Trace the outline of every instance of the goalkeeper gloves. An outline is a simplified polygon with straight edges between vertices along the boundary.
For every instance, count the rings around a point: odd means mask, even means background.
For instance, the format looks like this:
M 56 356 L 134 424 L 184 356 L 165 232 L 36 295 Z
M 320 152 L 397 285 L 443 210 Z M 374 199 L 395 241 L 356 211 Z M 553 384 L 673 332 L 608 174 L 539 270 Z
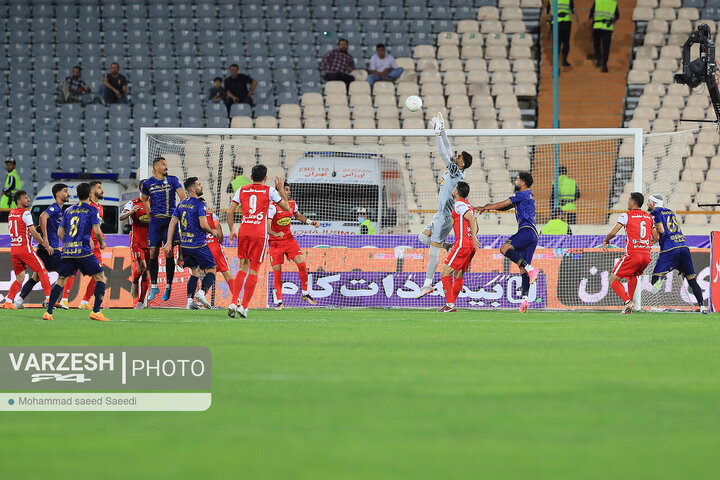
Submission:
M 431 122 L 433 126 L 436 135 L 441 135 L 444 131 L 444 121 L 442 116 L 439 112 L 435 117 L 432 118 Z

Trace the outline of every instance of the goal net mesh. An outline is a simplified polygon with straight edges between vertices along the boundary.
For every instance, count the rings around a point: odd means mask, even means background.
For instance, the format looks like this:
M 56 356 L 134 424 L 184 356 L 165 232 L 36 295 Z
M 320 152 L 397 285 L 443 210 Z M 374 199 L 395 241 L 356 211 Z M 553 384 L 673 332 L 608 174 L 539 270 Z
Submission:
M 318 229 L 293 221 L 291 229 L 305 255 L 310 278 L 310 291 L 322 307 L 381 307 L 430 308 L 444 304 L 440 278 L 443 256 L 435 278 L 437 291 L 418 300 L 413 297 L 424 279 L 429 250 L 416 237 L 437 211 L 439 185 L 446 167 L 438 154 L 435 136 L 425 131 L 382 130 L 357 136 L 356 131 L 293 131 L 291 136 L 282 131 L 214 130 L 205 134 L 186 134 L 178 129 L 165 133 L 147 132 L 147 159 L 139 175 L 151 173 L 153 157 L 162 156 L 167 160 L 169 173 L 182 179 L 196 175 L 202 182 L 210 209 L 218 213 L 228 238 L 226 212 L 233 194 L 230 184 L 241 168 L 248 179 L 253 165 L 262 164 L 268 168 L 268 183 L 278 176 L 287 180 L 301 212 L 322 225 Z M 608 273 L 622 254 L 623 236 L 613 242 L 618 248 L 605 253 L 599 247 L 621 211 L 625 211 L 635 181 L 636 165 L 642 164 L 643 194 L 662 193 L 673 210 L 678 196 L 678 176 L 692 131 L 643 136 L 644 154 L 639 164 L 635 160 L 635 131 L 618 129 L 577 135 L 557 130 L 552 135 L 512 134 L 507 131 L 449 131 L 452 148 L 470 153 L 474 159 L 464 178 L 470 185 L 469 201 L 475 206 L 502 200 L 513 194 L 513 181 L 519 171 L 529 170 L 534 178 L 533 193 L 536 202 L 538 231 L 555 215 L 568 220 L 573 235 L 542 235 L 533 262 L 543 271 L 531 291 L 533 308 L 615 308 L 621 304 L 607 283 Z M 498 253 L 501 246 L 518 229 L 513 211 L 484 213 L 478 216 L 480 240 L 484 248 L 476 254 L 457 303 L 458 307 L 514 308 L 521 300 L 518 268 Z M 687 287 L 681 279 L 670 277 L 663 292 L 651 295 L 649 283 L 652 264 L 641 282 L 643 306 L 648 307 L 688 308 Z M 286 306 L 303 306 L 297 267 L 287 259 L 283 267 L 283 299 Z M 272 272 L 268 260 L 263 265 L 252 307 L 274 306 Z M 563 171 L 576 182 L 579 197 L 569 209 L 560 197 L 557 178 Z M 177 270 L 171 302 L 154 302 L 150 305 L 184 307 L 187 272 Z M 229 304 L 229 291 L 219 275 L 214 301 L 221 306 Z M 376 235 L 359 235 L 359 217 L 370 219 Z M 226 241 L 225 248 L 233 276 L 237 269 L 236 249 Z

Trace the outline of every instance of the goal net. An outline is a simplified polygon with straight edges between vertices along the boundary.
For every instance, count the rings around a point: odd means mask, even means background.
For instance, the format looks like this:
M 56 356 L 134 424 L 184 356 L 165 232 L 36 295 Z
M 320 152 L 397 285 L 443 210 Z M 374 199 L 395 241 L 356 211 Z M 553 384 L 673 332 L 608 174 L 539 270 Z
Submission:
M 169 173 L 182 179 L 196 175 L 203 184 L 209 206 L 219 215 L 228 238 L 226 215 L 233 193 L 230 183 L 240 174 L 249 178 L 252 167 L 259 163 L 268 167 L 268 184 L 277 176 L 286 179 L 302 214 L 321 223 L 319 229 L 293 220 L 291 228 L 306 258 L 311 293 L 323 307 L 429 308 L 444 305 L 440 276 L 443 256 L 434 280 L 438 287 L 435 292 L 420 299 L 413 298 L 424 279 L 429 249 L 416 238 L 437 211 L 439 185 L 446 167 L 438 154 L 435 135 L 428 130 L 193 129 L 148 128 L 141 131 L 141 179 L 151 174 L 153 158 L 161 155 L 168 161 Z M 535 179 L 532 189 L 536 203 L 538 231 L 554 217 L 568 220 L 573 235 L 542 235 L 533 262 L 543 272 L 530 291 L 533 308 L 609 309 L 621 305 L 608 283 L 609 272 L 621 255 L 625 237 L 620 236 L 613 242 L 618 248 L 606 253 L 600 247 L 603 237 L 612 227 L 632 191 L 663 194 L 673 210 L 687 145 L 694 132 L 643 135 L 642 129 L 563 129 L 555 130 L 448 130 L 450 142 L 457 152 L 466 151 L 474 157 L 465 179 L 470 185 L 469 201 L 475 206 L 502 200 L 513 194 L 513 181 L 519 171 L 529 170 Z M 484 213 L 478 216 L 480 242 L 484 248 L 476 254 L 456 305 L 462 308 L 514 308 L 521 302 L 521 282 L 517 267 L 499 254 L 499 249 L 518 228 L 513 211 Z M 684 308 L 691 304 L 682 281 L 672 277 L 660 294 L 650 294 L 649 279 L 652 265 L 643 277 L 641 302 L 646 307 Z M 296 264 L 284 262 L 282 297 L 286 306 L 303 306 Z M 274 306 L 272 271 L 267 260 L 263 265 L 252 307 Z M 177 270 L 171 301 L 156 306 L 184 306 L 186 272 Z M 214 301 L 221 306 L 229 304 L 229 291 L 219 275 Z M 226 241 L 225 248 L 233 276 L 237 269 L 236 249 Z M 368 219 L 376 234 L 360 235 L 360 220 Z M 575 184 L 576 198 L 569 199 L 563 174 Z

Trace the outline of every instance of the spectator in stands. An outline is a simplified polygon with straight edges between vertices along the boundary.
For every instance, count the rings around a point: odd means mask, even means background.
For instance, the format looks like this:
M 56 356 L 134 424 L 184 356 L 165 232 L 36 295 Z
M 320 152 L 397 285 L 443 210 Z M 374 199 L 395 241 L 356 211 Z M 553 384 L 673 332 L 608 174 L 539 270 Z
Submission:
M 325 81 L 345 81 L 348 92 L 350 83 L 354 81 L 354 77 L 350 73 L 355 69 L 353 57 L 347 52 L 349 44 L 347 39 L 341 38 L 338 43 L 338 48 L 329 51 L 322 57 L 321 64 L 324 74 Z
M 123 103 L 127 103 L 127 85 L 128 83 L 126 77 L 119 73 L 119 64 L 116 62 L 112 62 L 110 68 L 110 72 L 105 74 L 102 89 L 102 96 L 103 100 L 106 104 Z
M 223 80 L 219 77 L 215 77 L 213 81 L 213 86 L 210 91 L 209 98 L 211 102 L 218 103 L 224 103 L 226 98 L 225 91 L 223 87 Z
M 75 66 L 72 71 L 72 75 L 66 77 L 64 82 L 60 86 L 59 90 L 61 103 L 81 103 L 84 105 L 93 101 L 90 87 L 81 79 L 82 70 L 80 66 Z
M 581 195 L 576 181 L 568 176 L 566 166 L 559 166 L 557 190 L 553 187 L 552 196 L 552 205 L 555 206 L 555 198 L 556 190 L 559 199 L 558 204 L 562 212 L 567 213 L 567 220 L 569 224 L 576 224 L 577 220 L 577 208 L 575 201 L 579 199 Z
M 619 18 L 619 13 L 616 0 L 595 0 L 595 1 L 589 12 L 589 18 L 593 20 L 593 40 L 596 59 L 596 65 L 602 67 L 602 72 L 608 72 L 607 64 L 609 56 L 612 34 L 614 30 L 614 25 Z
M 7 158 L 5 162 L 7 175 L 2 192 L 2 196 L 0 199 L 0 209 L 10 209 L 16 207 L 14 196 L 16 192 L 22 189 L 22 183 L 16 168 L 16 161 L 12 158 Z M 3 212 L 2 215 L 6 221 L 8 212 Z
M 253 106 L 252 96 L 257 86 L 257 81 L 245 74 L 239 74 L 239 68 L 237 64 L 230 65 L 230 76 L 226 78 L 224 84 L 226 97 L 225 101 L 228 110 L 228 114 L 230 113 L 231 105 L 235 103 L 245 103 Z M 250 88 L 248 91 L 248 84 Z
M 572 14 L 576 14 L 573 0 L 557 0 L 558 30 L 558 43 L 562 56 L 562 66 L 571 66 L 567 60 L 570 46 L 569 44 L 571 34 L 572 18 Z M 550 35 L 552 38 L 552 0 L 548 0 L 545 12 L 551 16 L 549 20 L 551 28 Z
M 233 166 L 233 180 L 228 184 L 227 189 L 227 193 L 233 193 L 243 186 L 252 183 L 252 181 L 243 175 L 243 171 L 244 171 L 242 166 Z
M 386 49 L 384 44 L 378 44 L 376 47 L 376 54 L 371 57 L 367 80 L 369 82 L 371 90 L 377 81 L 386 81 L 395 82 L 402 74 L 404 70 L 400 67 L 398 67 L 396 60 L 392 55 L 386 53 Z
M 552 219 L 541 229 L 541 234 L 548 235 L 572 235 L 572 231 L 565 218 L 566 214 L 560 208 L 553 208 L 551 216 Z

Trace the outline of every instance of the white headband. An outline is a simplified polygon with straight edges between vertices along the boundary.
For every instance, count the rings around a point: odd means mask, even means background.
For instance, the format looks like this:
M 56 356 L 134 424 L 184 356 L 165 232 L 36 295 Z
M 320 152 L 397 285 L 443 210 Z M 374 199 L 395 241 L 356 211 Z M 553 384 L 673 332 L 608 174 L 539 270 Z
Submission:
M 663 207 L 663 200 L 659 198 L 655 195 L 654 194 L 649 197 L 649 200 L 653 202 L 657 207 Z

